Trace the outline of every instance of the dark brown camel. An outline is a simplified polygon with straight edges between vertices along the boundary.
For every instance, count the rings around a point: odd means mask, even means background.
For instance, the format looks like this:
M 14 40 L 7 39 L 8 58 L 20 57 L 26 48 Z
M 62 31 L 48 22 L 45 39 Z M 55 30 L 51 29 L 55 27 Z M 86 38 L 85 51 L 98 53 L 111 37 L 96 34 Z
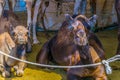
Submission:
M 95 63 L 101 61 L 103 58 L 104 60 L 104 51 L 102 47 L 101 43 L 95 34 L 88 31 L 87 27 L 90 26 L 88 23 L 92 22 L 95 18 L 92 20 L 87 19 L 85 16 L 80 15 L 74 18 L 70 17 L 72 16 L 67 15 L 66 18 L 57 34 L 49 41 L 44 44 L 37 56 L 36 60 L 38 63 L 47 64 L 48 64 L 49 61 L 53 61 L 60 65 L 77 65 L 86 64 Z M 107 80 L 106 74 L 105 74 L 103 65 L 100 65 L 100 66 L 89 68 L 70 69 L 68 69 L 68 74 L 67 79 L 70 80 L 78 80 L 78 76 L 80 78 L 82 77 L 91 76 L 95 78 L 96 80 L 100 79 L 103 80 Z M 87 70 L 89 72 L 85 74 L 84 74 L 83 70 Z M 77 72 L 77 70 L 83 72 Z M 93 75 L 88 75 L 91 74 Z

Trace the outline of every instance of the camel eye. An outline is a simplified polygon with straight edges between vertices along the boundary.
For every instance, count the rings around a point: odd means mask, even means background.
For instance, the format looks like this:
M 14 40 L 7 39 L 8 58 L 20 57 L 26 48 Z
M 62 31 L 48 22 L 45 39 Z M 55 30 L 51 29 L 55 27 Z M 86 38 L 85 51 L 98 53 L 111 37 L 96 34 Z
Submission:
M 30 32 L 26 32 L 26 35 L 30 34 L 28 33 Z
M 27 32 L 23 34 L 26 36 L 28 36 L 28 32 Z
M 10 33 L 14 36 L 15 36 L 15 32 Z

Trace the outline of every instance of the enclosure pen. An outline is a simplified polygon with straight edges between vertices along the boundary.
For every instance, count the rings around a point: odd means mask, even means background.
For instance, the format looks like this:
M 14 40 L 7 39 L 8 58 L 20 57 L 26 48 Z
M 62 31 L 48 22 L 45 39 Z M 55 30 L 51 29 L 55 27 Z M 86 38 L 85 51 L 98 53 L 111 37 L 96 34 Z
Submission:
M 79 80 L 108 80 L 120 80 L 120 23 L 120 0 L 0 0 L 0 80 L 74 80 L 72 79 Z M 20 25 L 25 26 L 25 32 L 21 33 L 22 30 L 15 31 L 16 25 Z M 8 35 L 2 36 L 6 33 L 10 35 L 9 40 L 7 39 Z M 25 34 L 25 37 L 21 39 L 21 35 Z M 88 50 L 93 50 L 93 55 Z M 94 15 L 98 16 L 95 21 Z M 80 19 L 75 18 L 80 15 Z M 14 40 L 12 45 L 10 40 Z M 17 32 L 21 32 L 17 36 Z M 81 55 L 82 52 L 86 54 Z M 90 58 L 94 56 L 93 60 Z M 66 17 L 67 14 L 70 17 Z M 95 52 L 97 53 L 97 58 L 96 56 Z M 15 52 L 17 54 L 11 54 Z M 21 69 L 23 70 L 19 70 L 18 67 Z M 18 47 L 18 42 L 20 44 Z M 66 22 L 64 25 L 64 21 Z M 91 23 L 93 20 L 93 24 Z M 16 40 L 20 40 L 19 42 Z M 87 44 L 87 49 L 86 47 Z

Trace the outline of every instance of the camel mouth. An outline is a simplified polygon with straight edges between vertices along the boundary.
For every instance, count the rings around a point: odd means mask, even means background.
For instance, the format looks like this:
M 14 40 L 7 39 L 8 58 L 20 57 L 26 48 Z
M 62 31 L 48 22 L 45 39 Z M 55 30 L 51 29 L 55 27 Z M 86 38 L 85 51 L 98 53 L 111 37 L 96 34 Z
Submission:
M 81 38 L 83 39 L 77 38 L 74 39 L 75 44 L 80 45 L 78 46 L 83 46 L 87 45 L 88 41 L 86 38 Z
M 25 39 L 18 39 L 17 42 L 17 44 L 26 44 L 27 42 L 27 40 Z
M 87 45 L 88 41 L 87 36 L 85 32 L 86 31 L 80 30 L 79 30 L 75 33 L 75 37 L 74 40 L 75 44 L 82 46 L 83 46 Z

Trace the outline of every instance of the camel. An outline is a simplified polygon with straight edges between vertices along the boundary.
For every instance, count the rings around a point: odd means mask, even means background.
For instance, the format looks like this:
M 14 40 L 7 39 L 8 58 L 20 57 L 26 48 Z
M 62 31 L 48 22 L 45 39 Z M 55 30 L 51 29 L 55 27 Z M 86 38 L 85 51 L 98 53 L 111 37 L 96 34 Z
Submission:
M 36 27 L 37 17 L 39 12 L 39 8 L 40 6 L 44 1 L 45 0 L 23 0 L 26 2 L 27 14 L 27 25 L 29 28 L 29 36 L 30 38 L 31 30 L 32 25 L 33 27 L 33 32 L 32 30 L 33 34 L 33 43 L 35 44 L 39 43 L 39 42 L 36 36 Z M 8 0 L 9 5 L 10 7 L 8 8 L 12 11 L 14 11 L 14 10 L 17 0 Z M 0 16 L 2 16 L 3 10 L 5 4 L 5 0 L 0 0 Z M 35 6 L 33 14 L 33 19 L 32 16 L 32 6 L 34 2 L 35 1 Z

